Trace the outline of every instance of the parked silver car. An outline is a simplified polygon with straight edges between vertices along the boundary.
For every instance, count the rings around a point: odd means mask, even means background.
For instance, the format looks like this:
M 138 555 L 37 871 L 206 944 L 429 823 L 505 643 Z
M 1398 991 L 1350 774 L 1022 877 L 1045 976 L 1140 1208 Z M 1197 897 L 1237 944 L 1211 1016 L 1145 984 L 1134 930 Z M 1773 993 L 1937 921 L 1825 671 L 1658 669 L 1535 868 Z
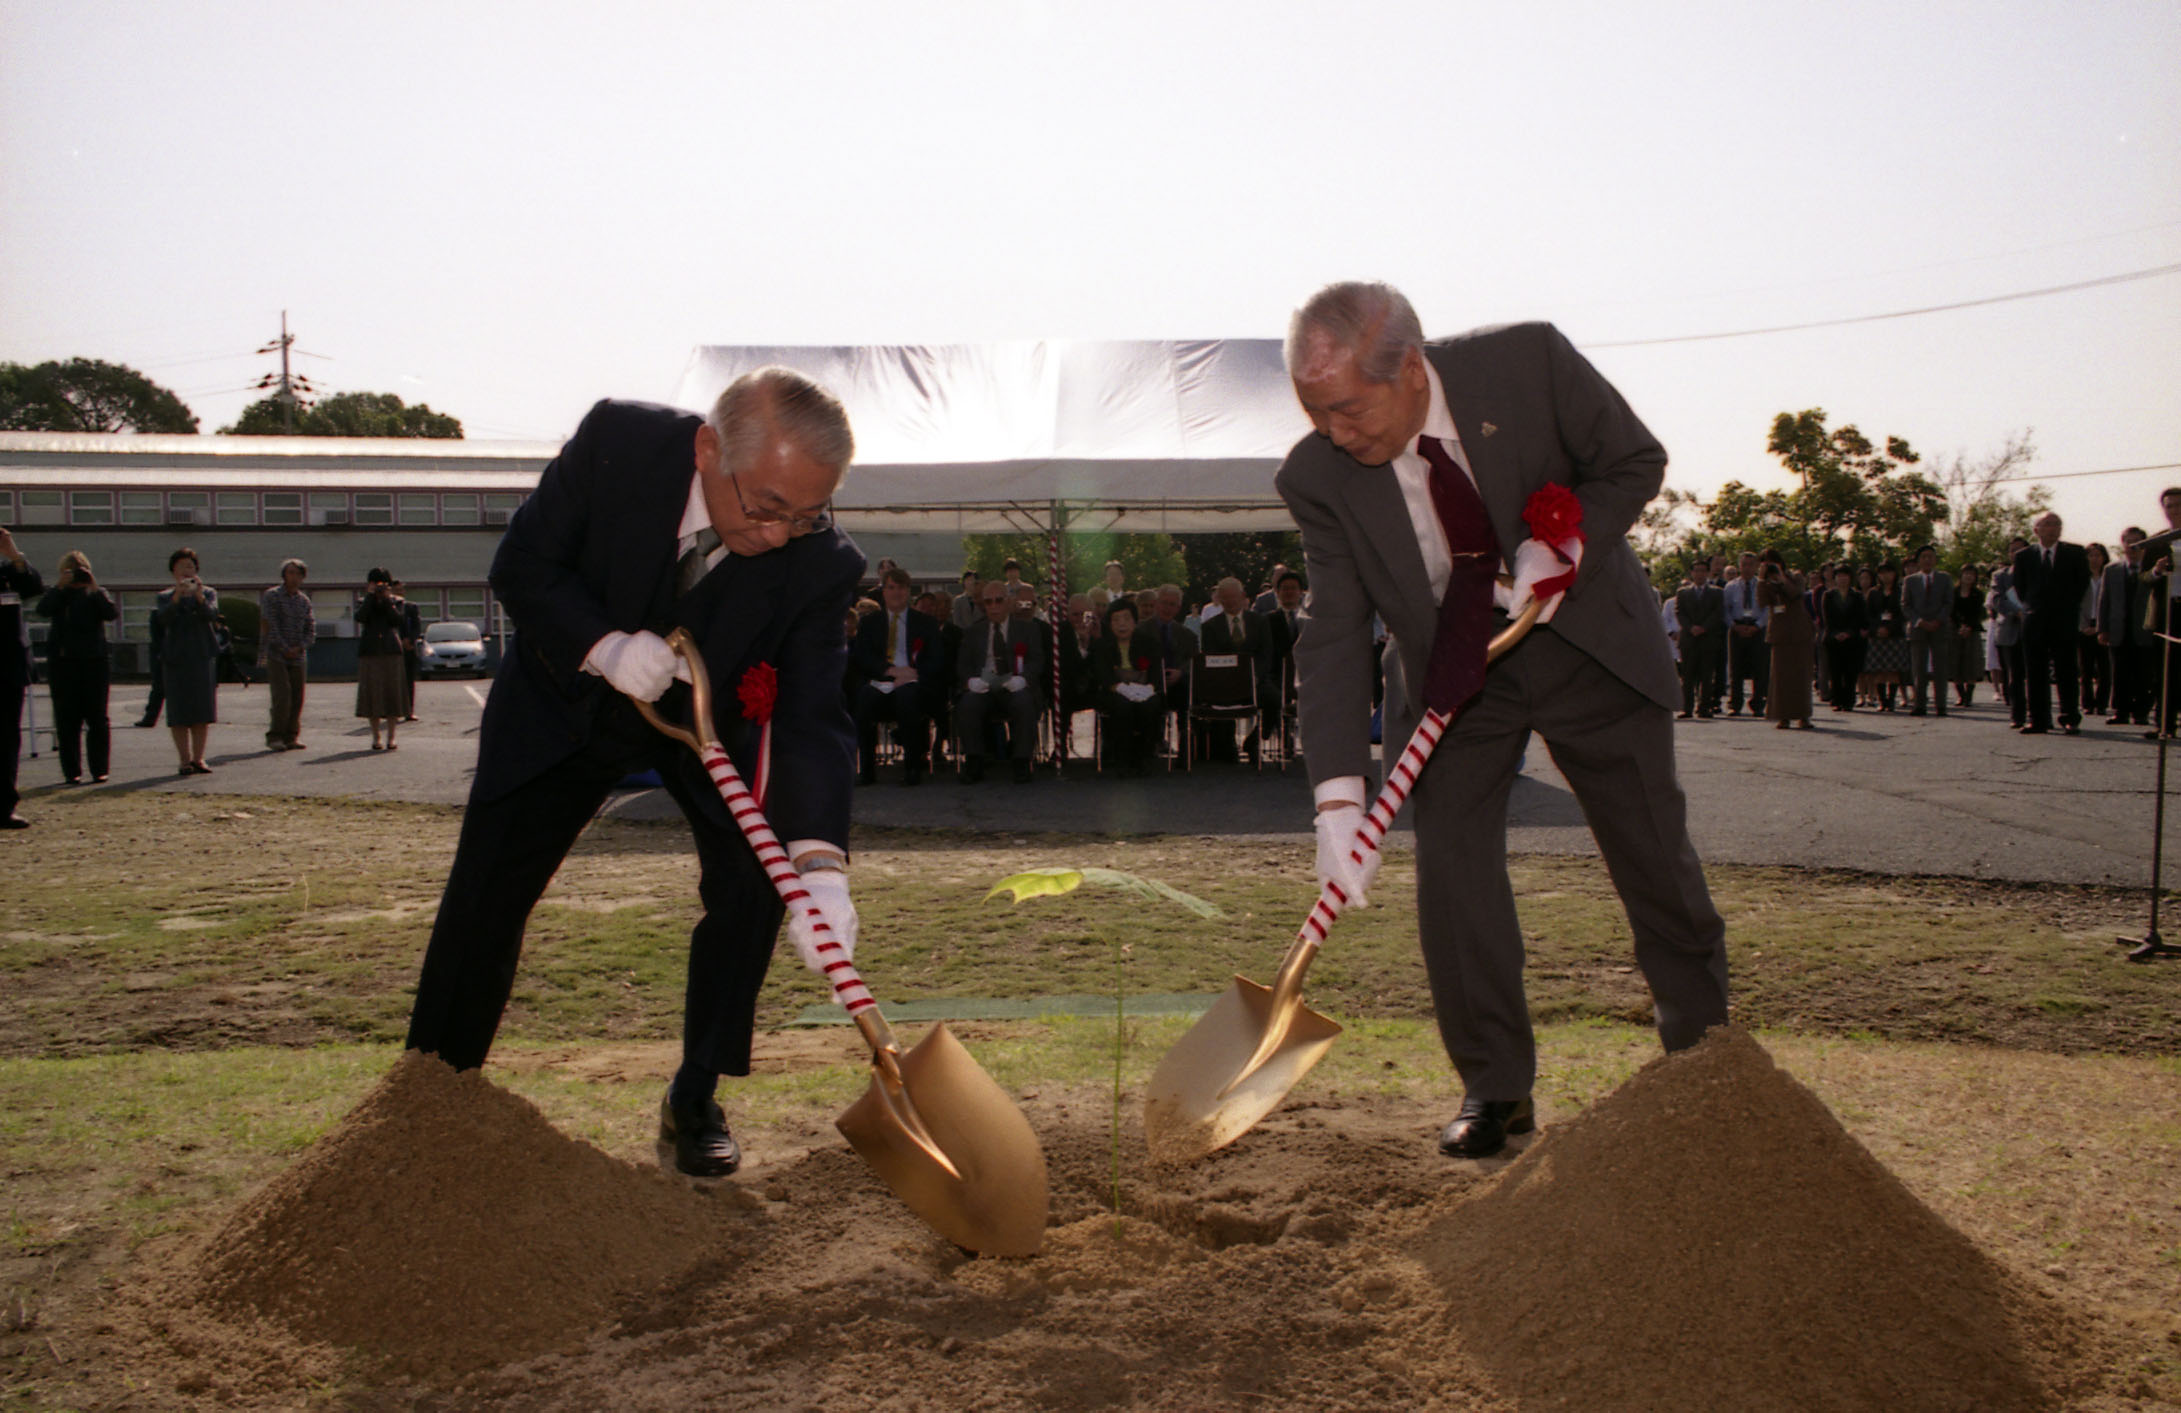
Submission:
M 425 628 L 419 664 L 421 675 L 429 677 L 455 675 L 486 676 L 488 671 L 485 646 L 479 626 L 468 622 L 450 621 L 434 623 Z

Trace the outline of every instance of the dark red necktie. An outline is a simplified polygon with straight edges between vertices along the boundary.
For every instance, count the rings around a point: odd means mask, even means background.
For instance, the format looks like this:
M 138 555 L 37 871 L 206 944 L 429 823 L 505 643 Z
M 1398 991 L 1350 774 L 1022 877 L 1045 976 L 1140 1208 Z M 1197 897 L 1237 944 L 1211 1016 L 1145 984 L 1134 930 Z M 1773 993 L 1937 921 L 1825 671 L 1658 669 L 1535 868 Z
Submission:
M 1427 669 L 1424 697 L 1426 707 L 1450 714 L 1480 690 L 1484 680 L 1486 648 L 1491 634 L 1493 584 L 1503 557 L 1486 509 L 1472 482 L 1437 438 L 1421 436 L 1417 448 L 1430 467 L 1429 485 L 1433 502 L 1453 558 Z

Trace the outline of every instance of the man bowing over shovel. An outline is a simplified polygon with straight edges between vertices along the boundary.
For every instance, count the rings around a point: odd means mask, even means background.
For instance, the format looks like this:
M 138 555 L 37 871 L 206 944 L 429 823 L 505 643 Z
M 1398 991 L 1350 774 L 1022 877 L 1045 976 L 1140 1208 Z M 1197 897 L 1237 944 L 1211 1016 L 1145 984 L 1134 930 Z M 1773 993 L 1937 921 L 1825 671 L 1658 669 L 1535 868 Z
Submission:
M 865 560 L 828 514 L 854 449 L 845 410 L 830 393 L 786 368 L 763 368 L 732 383 L 705 417 L 644 404 L 603 401 L 594 407 L 510 522 L 489 577 L 517 632 L 484 709 L 478 763 L 451 871 L 424 961 L 406 1045 L 465 1069 L 482 1065 L 511 991 L 525 920 L 573 842 L 621 778 L 653 767 L 694 832 L 704 913 L 690 937 L 681 1064 L 662 1107 L 661 1138 L 682 1173 L 711 1177 L 733 1172 L 740 1153 L 713 1095 L 719 1074 L 748 1074 L 755 1006 L 784 910 L 779 896 L 696 758 L 644 723 L 630 700 L 657 701 L 675 687 L 679 659 L 661 635 L 679 626 L 695 637 L 715 684 L 714 727 L 783 838 L 826 925 L 852 951 L 857 923 L 844 872 L 855 747 L 841 683 L 847 654 L 841 628 Z M 798 913 L 789 932 L 804 960 L 816 967 L 812 924 Z
M 1383 739 L 1389 757 L 1407 741 L 1427 705 L 1460 711 L 1413 787 L 1421 942 L 1442 1039 L 1466 1092 L 1439 1145 L 1453 1157 L 1484 1158 L 1534 1126 L 1535 1043 L 1522 983 L 1523 944 L 1506 866 L 1506 805 L 1531 730 L 1539 732 L 1581 804 L 1628 915 L 1666 1049 L 1686 1048 L 1728 1017 L 1724 930 L 1685 826 L 1685 800 L 1674 773 L 1672 711 L 1680 690 L 1664 637 L 1655 631 L 1655 596 L 1624 536 L 1661 484 L 1667 456 L 1616 391 L 1551 324 L 1506 325 L 1426 344 L 1410 302 L 1386 284 L 1338 283 L 1319 291 L 1293 316 L 1284 354 L 1298 397 L 1316 429 L 1287 455 L 1276 484 L 1302 531 L 1314 605 L 1295 647 L 1301 724 L 1317 804 L 1318 876 L 1362 907 L 1380 860 L 1374 849 L 1351 849 L 1365 797 L 1373 614 L 1388 627 Z M 1521 532 L 1525 507 L 1548 484 L 1566 488 L 1581 527 L 1530 539 Z M 1566 585 L 1528 636 L 1486 674 L 1485 640 L 1557 581 Z M 1494 589 L 1503 567 L 1515 577 L 1512 591 Z

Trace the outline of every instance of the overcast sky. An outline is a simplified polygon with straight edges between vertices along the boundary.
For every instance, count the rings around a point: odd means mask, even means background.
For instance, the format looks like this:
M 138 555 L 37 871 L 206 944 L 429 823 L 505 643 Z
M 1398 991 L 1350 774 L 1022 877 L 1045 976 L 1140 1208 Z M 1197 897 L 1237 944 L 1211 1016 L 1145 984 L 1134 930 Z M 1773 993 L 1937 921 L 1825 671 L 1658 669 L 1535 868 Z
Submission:
M 2181 5 L 2161 3 L 1492 4 L 1084 3 L 286 3 L 0 0 L 0 360 L 92 356 L 135 365 L 178 391 L 213 431 L 247 403 L 284 307 L 324 389 L 390 391 L 461 417 L 473 437 L 560 438 L 600 395 L 670 399 L 694 345 L 1276 335 L 1310 289 L 1336 277 L 1388 278 L 1409 292 L 1431 333 L 1517 318 L 1552 318 L 1618 383 L 1674 456 L 1669 483 L 1707 496 L 1724 481 L 1785 485 L 1763 442 L 1773 413 L 1812 406 L 1933 455 L 1985 452 L 2034 427 L 2040 473 L 2080 539 L 2156 518 L 2157 488 L 2181 480 L 2181 273 L 1914 317 L 1708 342 L 1639 342 L 1969 302 L 2181 265 Z

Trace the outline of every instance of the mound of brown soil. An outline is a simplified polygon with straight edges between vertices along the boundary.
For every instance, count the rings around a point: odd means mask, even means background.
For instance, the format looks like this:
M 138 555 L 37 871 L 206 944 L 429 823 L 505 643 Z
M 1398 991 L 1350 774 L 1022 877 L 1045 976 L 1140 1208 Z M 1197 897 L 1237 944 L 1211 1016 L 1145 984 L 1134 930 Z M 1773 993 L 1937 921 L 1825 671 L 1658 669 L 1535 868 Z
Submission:
M 2004 1410 L 2052 1407 L 2079 1347 L 2076 1324 L 1930 1211 L 1747 1035 L 1722 1028 L 1692 1050 L 1655 1061 L 1583 1114 L 1551 1129 L 1488 1191 L 1436 1222 L 1422 1243 L 1424 1263 L 1450 1302 L 1465 1345 L 1524 1408 L 1651 1408 Z
M 535 1354 L 603 1322 L 619 1296 L 655 1285 L 705 1255 L 721 1218 L 718 1202 L 558 1133 L 530 1102 L 432 1058 L 412 1053 L 404 1057 L 350 1115 L 291 1168 L 246 1202 L 211 1239 L 184 1280 L 208 1307 L 234 1317 L 270 1319 L 299 1340 L 360 1350 L 402 1373 L 434 1379 Z

